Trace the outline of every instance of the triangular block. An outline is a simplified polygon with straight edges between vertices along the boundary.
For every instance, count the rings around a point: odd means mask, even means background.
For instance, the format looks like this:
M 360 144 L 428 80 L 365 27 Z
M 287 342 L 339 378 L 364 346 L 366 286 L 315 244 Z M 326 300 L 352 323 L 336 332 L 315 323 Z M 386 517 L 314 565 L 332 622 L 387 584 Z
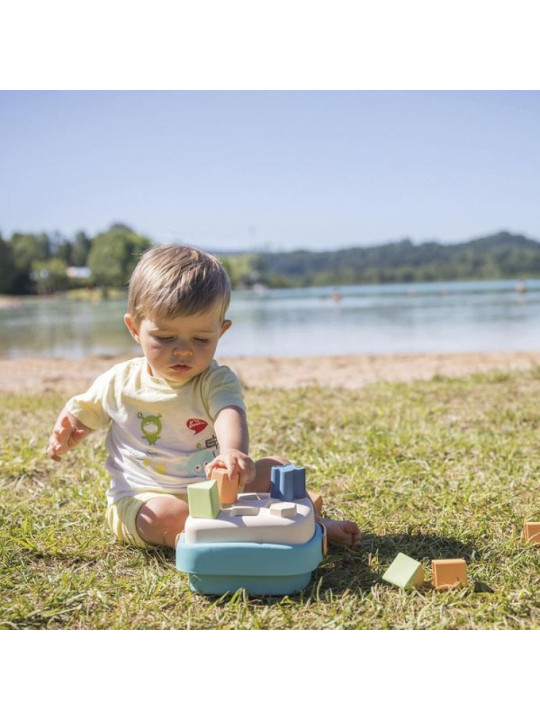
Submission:
M 384 574 L 382 579 L 396 586 L 404 589 L 410 587 L 419 587 L 423 584 L 424 578 L 424 569 L 420 562 L 413 559 L 403 553 L 399 553 Z

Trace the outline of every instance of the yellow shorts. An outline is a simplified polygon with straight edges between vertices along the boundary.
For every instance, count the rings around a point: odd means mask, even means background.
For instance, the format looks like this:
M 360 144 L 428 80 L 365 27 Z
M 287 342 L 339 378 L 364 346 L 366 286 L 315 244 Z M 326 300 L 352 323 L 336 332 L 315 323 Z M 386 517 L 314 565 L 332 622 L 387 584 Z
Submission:
M 187 494 L 175 494 L 151 491 L 139 493 L 133 496 L 122 498 L 115 503 L 109 506 L 107 510 L 107 522 L 112 531 L 121 542 L 127 544 L 145 548 L 155 547 L 155 546 L 143 540 L 137 532 L 136 523 L 136 517 L 142 505 L 152 498 L 166 496 L 184 499 L 187 503 Z

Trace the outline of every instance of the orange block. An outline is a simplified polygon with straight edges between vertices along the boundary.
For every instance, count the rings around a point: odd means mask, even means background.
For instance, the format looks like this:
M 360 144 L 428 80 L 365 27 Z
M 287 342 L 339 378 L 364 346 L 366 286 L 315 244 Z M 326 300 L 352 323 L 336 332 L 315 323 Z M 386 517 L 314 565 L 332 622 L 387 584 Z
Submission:
M 232 480 L 229 476 L 225 468 L 213 468 L 211 475 L 211 479 L 217 481 L 220 503 L 222 505 L 226 505 L 235 503 L 238 496 L 238 484 L 237 480 Z
M 322 533 L 322 552 L 324 556 L 326 556 L 328 551 L 328 547 L 327 532 L 325 525 L 319 520 L 315 520 L 319 525 L 321 527 Z
M 445 559 L 441 560 L 432 560 L 432 582 L 434 587 L 438 589 L 451 589 L 458 586 L 467 584 L 467 570 L 465 560 L 461 559 Z
M 322 511 L 323 501 L 322 495 L 312 491 L 308 491 L 308 495 L 312 502 L 317 515 L 320 515 L 321 511 Z
M 526 541 L 533 543 L 540 544 L 540 522 L 526 522 L 524 526 L 524 537 Z

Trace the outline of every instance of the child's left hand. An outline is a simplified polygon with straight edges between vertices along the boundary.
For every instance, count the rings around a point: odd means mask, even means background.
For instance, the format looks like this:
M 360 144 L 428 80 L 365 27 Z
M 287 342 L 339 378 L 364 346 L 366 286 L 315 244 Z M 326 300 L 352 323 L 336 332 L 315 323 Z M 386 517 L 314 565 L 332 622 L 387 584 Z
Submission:
M 255 465 L 252 459 L 242 451 L 235 449 L 223 451 L 208 464 L 205 469 L 207 478 L 210 478 L 213 469 L 217 467 L 221 467 L 226 469 L 229 476 L 232 480 L 237 479 L 239 485 L 244 486 L 250 482 L 255 478 Z

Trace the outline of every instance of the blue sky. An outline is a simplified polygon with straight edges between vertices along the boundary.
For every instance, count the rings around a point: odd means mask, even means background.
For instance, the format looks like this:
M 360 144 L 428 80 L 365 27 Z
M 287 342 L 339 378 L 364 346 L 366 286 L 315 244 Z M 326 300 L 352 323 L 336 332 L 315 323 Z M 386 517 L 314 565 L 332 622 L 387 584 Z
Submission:
M 79 229 L 93 235 L 120 221 L 157 241 L 183 241 L 211 249 L 326 249 L 379 243 L 408 237 L 418 242 L 433 239 L 448 242 L 468 239 L 504 229 L 540 239 L 540 91 L 0 91 L 0 230 L 5 238 L 16 232 L 60 232 L 71 238 Z

